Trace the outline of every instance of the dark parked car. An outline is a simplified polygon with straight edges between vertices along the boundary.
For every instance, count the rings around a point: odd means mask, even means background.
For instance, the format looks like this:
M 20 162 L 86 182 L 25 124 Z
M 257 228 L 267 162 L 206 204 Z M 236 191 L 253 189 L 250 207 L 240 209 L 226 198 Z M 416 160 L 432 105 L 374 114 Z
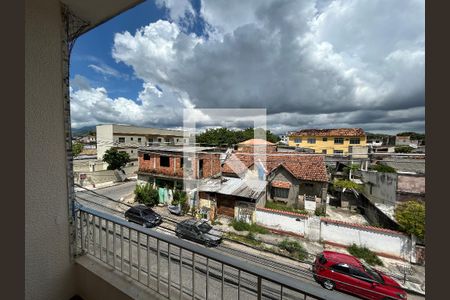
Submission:
M 128 221 L 137 223 L 145 227 L 153 227 L 158 225 L 162 223 L 162 217 L 151 209 L 143 205 L 140 205 L 132 207 L 125 212 L 125 217 Z
M 313 270 L 314 278 L 325 288 L 331 290 L 336 289 L 348 292 L 365 299 L 389 300 L 394 299 L 407 299 L 407 294 L 395 280 L 379 271 L 374 269 L 364 262 L 359 260 L 355 257 L 350 255 L 331 251 L 324 251 L 317 256 L 313 266 Z
M 212 226 L 205 221 L 198 221 L 194 219 L 189 219 L 178 223 L 175 231 L 177 236 L 181 238 L 189 239 L 196 242 L 201 243 L 209 247 L 212 246 L 216 246 L 221 243 L 222 237 L 221 232 L 214 230 Z

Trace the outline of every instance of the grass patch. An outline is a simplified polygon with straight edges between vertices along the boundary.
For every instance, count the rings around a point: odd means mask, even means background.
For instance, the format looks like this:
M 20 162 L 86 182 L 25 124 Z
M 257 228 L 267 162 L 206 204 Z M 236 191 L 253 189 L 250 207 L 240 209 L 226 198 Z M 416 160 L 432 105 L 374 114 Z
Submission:
M 288 251 L 290 255 L 301 260 L 302 260 L 306 259 L 308 254 L 301 244 L 296 241 L 286 239 L 281 242 L 278 245 L 279 248 Z
M 383 266 L 383 264 L 379 257 L 373 252 L 367 248 L 365 247 L 360 247 L 355 244 L 352 244 L 351 246 L 347 248 L 348 252 L 352 255 L 359 258 L 364 259 L 368 264 L 373 265 L 378 265 Z
M 266 201 L 266 203 L 265 207 L 271 209 L 279 210 L 283 211 L 299 213 L 299 214 L 303 214 L 307 215 L 309 213 L 305 210 L 297 209 L 294 208 L 281 203 L 278 203 L 270 201 Z
M 230 224 L 235 230 L 240 231 L 249 231 L 250 233 L 254 233 L 265 234 L 269 233 L 269 230 L 265 228 L 254 223 L 250 224 L 240 221 L 233 219 L 231 223 Z
M 254 246 L 259 246 L 263 243 L 261 241 L 257 240 L 254 234 L 254 233 L 249 232 L 247 235 L 243 236 L 237 234 L 231 233 L 227 233 L 227 238 L 240 242 Z

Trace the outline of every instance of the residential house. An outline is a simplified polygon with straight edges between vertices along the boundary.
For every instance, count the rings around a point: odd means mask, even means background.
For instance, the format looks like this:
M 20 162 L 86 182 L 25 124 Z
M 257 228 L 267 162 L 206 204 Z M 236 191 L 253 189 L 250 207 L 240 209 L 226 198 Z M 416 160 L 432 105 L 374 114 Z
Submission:
M 335 129 L 304 129 L 299 131 L 293 132 L 289 135 L 289 146 L 293 146 L 312 149 L 315 153 L 341 155 L 348 155 L 350 152 L 350 146 L 367 146 L 366 139 L 366 135 L 363 129 L 359 128 L 339 128 Z
M 101 161 L 106 151 L 113 147 L 117 148 L 128 153 L 131 160 L 137 160 L 138 156 L 137 151 L 139 147 L 146 146 L 150 144 L 157 143 L 155 144 L 181 145 L 190 141 L 184 137 L 184 132 L 180 130 L 173 130 L 153 128 L 137 127 L 136 126 L 112 124 L 96 125 L 97 149 L 97 159 Z
M 262 180 L 244 180 L 240 178 L 232 177 L 222 177 L 218 178 L 211 178 L 201 183 L 199 190 L 199 195 L 200 207 L 207 210 L 211 219 L 213 219 L 218 215 L 231 217 L 249 223 L 255 222 L 255 208 L 265 204 L 264 200 L 266 189 L 266 181 Z
M 251 139 L 247 140 L 237 144 L 237 152 L 261 152 L 272 153 L 277 151 L 277 145 L 268 141 L 261 139 Z
M 171 195 L 174 189 L 189 189 L 187 185 L 195 187 L 198 181 L 207 178 L 220 176 L 221 170 L 220 153 L 214 152 L 215 148 L 211 147 L 177 146 L 150 146 L 146 147 L 142 147 L 138 149 L 138 157 L 139 165 L 137 174 L 139 183 L 149 182 L 155 187 L 159 189 L 161 203 L 167 203 L 171 201 Z
M 298 208 L 315 208 L 320 206 L 325 203 L 328 184 L 328 177 L 325 162 L 323 156 L 319 155 L 303 155 L 287 153 L 267 153 L 264 158 L 245 153 L 233 153 L 225 163 L 222 169 L 222 174 L 225 176 L 247 178 L 252 178 L 255 180 L 267 180 L 267 192 L 266 199 L 262 200 L 281 202 L 289 206 L 295 206 Z M 260 204 L 264 206 L 265 202 Z

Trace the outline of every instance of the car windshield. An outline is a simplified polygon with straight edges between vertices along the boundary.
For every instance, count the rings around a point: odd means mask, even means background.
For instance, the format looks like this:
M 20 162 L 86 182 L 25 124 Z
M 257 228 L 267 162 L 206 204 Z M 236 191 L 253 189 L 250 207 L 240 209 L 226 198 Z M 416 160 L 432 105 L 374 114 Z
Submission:
M 212 228 L 213 227 L 208 224 L 209 223 L 204 222 L 199 225 L 198 226 L 199 230 L 204 233 L 205 233 L 209 232 Z
M 153 213 L 154 212 L 150 209 L 144 209 L 146 210 L 142 210 L 142 215 L 152 215 Z
M 362 261 L 361 262 L 366 272 L 371 276 L 377 281 L 381 283 L 383 282 L 383 280 L 379 273 L 369 265 L 366 262 Z

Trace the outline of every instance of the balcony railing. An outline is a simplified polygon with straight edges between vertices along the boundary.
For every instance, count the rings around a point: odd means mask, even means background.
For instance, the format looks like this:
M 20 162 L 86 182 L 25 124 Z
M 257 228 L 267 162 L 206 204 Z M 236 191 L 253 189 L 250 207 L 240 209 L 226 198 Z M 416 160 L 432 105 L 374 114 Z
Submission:
M 207 248 L 152 229 L 144 228 L 114 216 L 85 207 L 81 207 L 76 214 L 76 232 L 77 250 L 80 255 L 88 255 L 105 263 L 129 277 L 138 283 L 147 287 L 170 299 L 347 299 L 348 296 L 328 291 L 311 283 L 300 281 L 279 273 L 274 272 Z

